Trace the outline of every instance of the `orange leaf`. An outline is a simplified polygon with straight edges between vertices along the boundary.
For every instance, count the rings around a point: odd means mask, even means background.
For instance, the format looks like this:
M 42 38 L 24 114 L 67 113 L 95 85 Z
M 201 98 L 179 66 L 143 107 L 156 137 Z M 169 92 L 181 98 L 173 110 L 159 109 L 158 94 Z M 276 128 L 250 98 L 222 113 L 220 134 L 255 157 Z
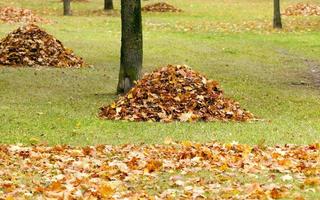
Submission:
M 158 160 L 151 160 L 147 163 L 146 168 L 147 172 L 153 172 L 160 169 L 162 166 L 162 162 Z

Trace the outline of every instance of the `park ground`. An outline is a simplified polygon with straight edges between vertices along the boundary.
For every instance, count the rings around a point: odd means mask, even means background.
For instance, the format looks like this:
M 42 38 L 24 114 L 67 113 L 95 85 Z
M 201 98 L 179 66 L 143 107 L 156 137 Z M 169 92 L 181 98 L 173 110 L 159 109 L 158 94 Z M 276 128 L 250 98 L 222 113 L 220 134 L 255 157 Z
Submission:
M 240 102 L 241 106 L 249 110 L 262 120 L 253 122 L 173 123 L 164 124 L 160 123 L 112 121 L 98 119 L 97 115 L 101 106 L 112 103 L 117 97 L 116 90 L 119 66 L 121 27 L 119 8 L 119 2 L 115 1 L 115 11 L 107 13 L 102 12 L 103 1 L 92 0 L 88 3 L 72 3 L 74 15 L 70 17 L 62 17 L 62 4 L 57 0 L 0 0 L 0 6 L 14 6 L 33 9 L 42 16 L 54 21 L 54 24 L 44 24 L 40 26 L 60 40 L 88 63 L 90 67 L 76 69 L 0 67 L 0 144 L 15 144 L 20 143 L 24 145 L 39 144 L 57 145 L 65 144 L 80 146 L 103 144 L 120 145 L 129 143 L 134 144 L 162 144 L 168 141 L 181 141 L 190 145 L 187 141 L 204 142 L 216 141 L 228 144 L 236 142 L 260 147 L 289 144 L 305 145 L 319 143 L 320 133 L 320 17 L 283 17 L 284 30 L 278 31 L 272 30 L 272 1 L 258 0 L 230 0 L 226 1 L 214 0 L 171 0 L 167 2 L 183 10 L 182 13 L 143 13 L 144 55 L 143 71 L 148 72 L 168 64 L 185 64 L 220 83 L 225 95 Z M 0 24 L 0 37 L 4 36 L 18 27 L 18 24 Z M 315 193 L 313 188 L 305 196 L 315 200 L 320 192 Z M 300 1 L 294 0 L 283 0 L 282 8 Z M 168 174 L 164 171 L 160 180 L 167 186 Z M 143 5 L 156 1 L 142 1 Z M 309 1 L 320 5 L 319 0 Z M 207 177 L 206 171 L 200 176 Z M 251 182 L 251 178 L 244 181 Z

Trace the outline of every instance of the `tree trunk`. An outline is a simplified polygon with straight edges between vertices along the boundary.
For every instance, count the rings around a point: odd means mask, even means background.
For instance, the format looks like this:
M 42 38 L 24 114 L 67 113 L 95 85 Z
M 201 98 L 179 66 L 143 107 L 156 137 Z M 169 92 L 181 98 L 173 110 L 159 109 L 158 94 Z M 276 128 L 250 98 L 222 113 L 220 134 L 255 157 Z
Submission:
M 109 10 L 113 10 L 114 6 L 113 8 L 113 0 L 104 0 L 104 10 L 107 10 L 105 11 Z
M 142 24 L 141 9 L 141 4 L 140 0 L 121 0 L 121 15 L 122 27 L 121 50 L 121 60 L 119 76 L 119 80 L 117 90 L 118 94 L 127 92 L 133 87 L 135 83 L 140 77 L 141 70 L 142 66 L 143 54 Z
M 70 4 L 71 0 L 63 0 L 64 14 L 66 16 L 71 16 L 72 15 L 71 10 L 71 2 Z
M 275 28 L 281 29 L 282 27 L 281 17 L 280 8 L 280 0 L 274 0 L 274 11 L 273 26 Z

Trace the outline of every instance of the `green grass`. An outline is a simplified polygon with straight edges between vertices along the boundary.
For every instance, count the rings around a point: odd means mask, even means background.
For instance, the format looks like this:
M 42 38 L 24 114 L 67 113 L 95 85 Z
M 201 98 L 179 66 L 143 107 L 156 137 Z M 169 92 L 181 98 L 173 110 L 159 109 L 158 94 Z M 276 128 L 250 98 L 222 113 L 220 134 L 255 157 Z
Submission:
M 268 145 L 290 143 L 304 144 L 319 141 L 320 135 L 320 88 L 315 86 L 311 74 L 311 68 L 305 60 L 313 61 L 319 68 L 320 40 L 319 27 L 307 32 L 292 31 L 286 32 L 251 31 L 241 30 L 237 33 L 230 31 L 224 32 L 204 27 L 208 23 L 227 22 L 237 24 L 247 21 L 272 20 L 272 2 L 257 0 L 235 0 L 229 1 L 207 0 L 202 1 L 190 0 L 173 0 L 169 2 L 184 10 L 184 13 L 143 13 L 144 29 L 144 71 L 148 72 L 160 66 L 168 64 L 187 64 L 210 78 L 219 81 L 227 96 L 236 99 L 243 106 L 266 121 L 247 123 L 222 122 L 206 123 L 138 123 L 100 120 L 97 116 L 100 107 L 110 103 L 116 99 L 115 91 L 119 67 L 120 31 L 119 4 L 116 0 L 116 11 L 110 15 L 93 14 L 94 10 L 102 9 L 103 1 L 93 0 L 89 3 L 73 3 L 74 17 L 61 17 L 62 6 L 58 0 L 36 0 L 32 1 L 22 0 L 1 0 L 0 6 L 16 6 L 30 8 L 42 15 L 57 22 L 51 25 L 41 26 L 85 59 L 87 63 L 92 64 L 93 68 L 75 69 L 33 68 L 20 68 L 0 67 L 0 143 L 23 143 L 28 144 L 38 141 L 53 144 L 63 143 L 77 145 L 84 145 L 102 143 L 114 144 L 125 143 L 161 143 L 168 137 L 177 140 L 191 140 L 203 142 L 213 140 L 224 142 L 238 141 L 242 143 L 256 144 L 263 141 Z M 0 24 L 0 36 L 4 37 L 7 33 L 17 28 L 18 24 Z M 294 18 L 312 22 L 319 19 L 312 17 Z M 199 28 L 187 31 L 180 27 L 185 25 Z M 284 7 L 297 1 L 282 1 Z M 300 85 L 301 80 L 308 84 Z M 291 19 L 285 18 L 284 24 Z M 313 2 L 320 4 L 318 0 Z

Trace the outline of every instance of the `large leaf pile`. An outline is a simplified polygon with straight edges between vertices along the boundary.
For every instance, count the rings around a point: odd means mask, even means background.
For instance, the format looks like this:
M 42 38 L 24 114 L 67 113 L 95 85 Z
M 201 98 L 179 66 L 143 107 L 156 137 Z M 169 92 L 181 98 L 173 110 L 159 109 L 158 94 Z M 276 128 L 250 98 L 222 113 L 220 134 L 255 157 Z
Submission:
M 40 17 L 38 16 L 32 11 L 28 9 L 19 8 L 11 7 L 4 7 L 0 8 L 0 21 L 2 21 L 6 23 L 15 23 L 19 22 L 26 23 L 50 23 L 51 21 Z
M 251 113 L 240 108 L 239 103 L 224 97 L 222 91 L 219 87 L 217 82 L 210 80 L 185 66 L 177 66 L 169 65 L 146 75 L 142 79 L 137 82 L 136 86 L 129 91 L 126 95 L 121 97 L 115 102 L 108 106 L 101 108 L 100 117 L 108 119 L 117 120 L 144 121 L 158 121 L 162 122 L 179 121 L 194 121 L 198 120 L 207 121 L 223 120 L 246 121 L 254 118 Z
M 165 145 L 124 145 L 116 146 L 102 145 L 83 147 L 57 146 L 50 147 L 41 145 L 29 147 L 14 145 L 0 145 L 0 199 L 128 199 L 265 199 L 289 199 L 304 200 L 306 195 L 313 194 L 314 198 L 305 199 L 316 199 L 316 192 L 320 193 L 320 144 L 314 144 L 302 146 L 290 145 L 270 147 L 262 146 L 251 146 L 234 143 L 228 144 L 211 143 L 205 144 L 192 143 L 188 141 L 177 143 L 167 140 Z
M 72 50 L 66 49 L 60 41 L 56 39 L 51 35 L 40 29 L 37 25 L 31 24 L 19 28 L 11 33 L 6 37 L 0 41 L 0 64 L 4 65 L 19 66 L 43 66 L 66 67 L 80 67 L 84 65 L 82 58 L 78 57 L 73 54 Z
M 320 6 L 307 3 L 297 3 L 299 4 L 292 5 L 287 8 L 283 14 L 283 15 L 290 16 L 320 16 Z
M 142 10 L 142 11 L 149 12 L 180 12 L 183 10 L 174 7 L 174 6 L 164 2 L 160 2 L 158 3 L 150 4 L 143 7 Z

